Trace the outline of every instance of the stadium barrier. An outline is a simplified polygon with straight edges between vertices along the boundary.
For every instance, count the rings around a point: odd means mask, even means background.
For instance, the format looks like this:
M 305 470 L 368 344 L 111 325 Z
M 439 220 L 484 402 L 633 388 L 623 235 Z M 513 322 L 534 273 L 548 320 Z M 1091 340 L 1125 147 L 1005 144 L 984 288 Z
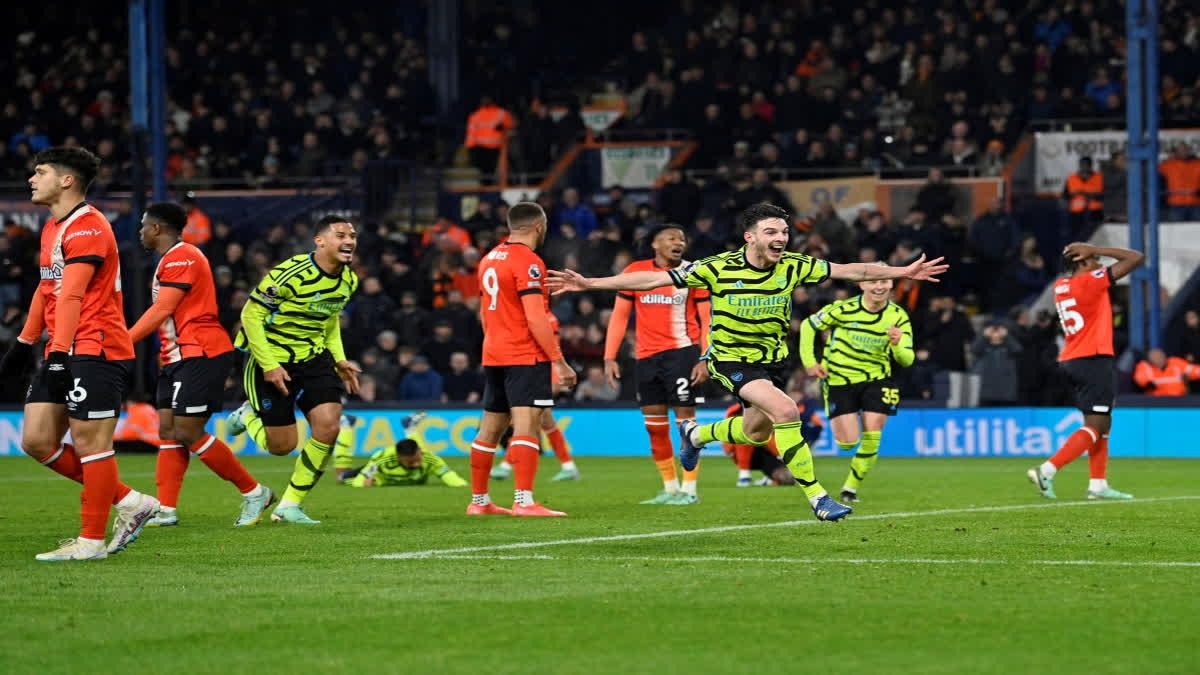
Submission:
M 1061 408 L 990 408 L 956 409 L 913 407 L 901 410 L 886 426 L 882 451 L 889 457 L 1044 457 L 1050 455 L 1083 421 L 1080 411 Z M 1191 433 L 1194 421 L 1200 418 L 1200 407 L 1133 407 L 1116 409 L 1110 440 L 1111 457 L 1200 458 L 1200 449 Z M 628 408 L 563 408 L 556 410 L 556 416 L 575 456 L 648 456 L 649 452 L 640 411 Z M 428 451 L 449 456 L 466 456 L 480 418 L 478 408 L 430 409 L 427 417 L 411 433 Z M 415 411 L 401 408 L 374 408 L 349 411 L 358 416 L 354 441 L 355 453 L 365 456 L 394 443 L 405 435 L 401 420 Z M 20 455 L 21 412 L 15 410 L 0 411 L 0 456 Z M 229 437 L 224 413 L 214 416 L 207 428 L 240 455 L 267 455 L 244 435 Z M 837 455 L 828 426 L 813 450 L 818 455 Z M 715 421 L 724 415 L 722 407 L 697 410 L 700 423 Z M 720 445 L 710 445 L 705 454 L 720 456 Z M 302 439 L 308 434 L 304 419 L 299 419 Z

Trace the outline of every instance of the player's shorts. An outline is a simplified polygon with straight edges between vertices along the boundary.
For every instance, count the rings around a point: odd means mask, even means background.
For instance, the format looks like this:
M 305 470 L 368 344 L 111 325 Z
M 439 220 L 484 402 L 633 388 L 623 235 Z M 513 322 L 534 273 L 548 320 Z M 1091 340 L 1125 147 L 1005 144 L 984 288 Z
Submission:
M 201 356 L 184 359 L 164 365 L 159 375 L 156 398 L 156 407 L 160 410 L 170 409 L 175 416 L 187 416 L 206 417 L 221 410 L 224 397 L 225 383 L 235 363 L 235 352 L 231 351 L 210 358 Z
M 704 398 L 694 391 L 690 382 L 692 369 L 700 359 L 699 346 L 690 346 L 657 353 L 636 361 L 637 399 L 640 406 L 667 404 L 671 406 L 691 407 L 704 402 Z
M 346 388 L 337 373 L 332 355 L 327 350 L 306 361 L 283 365 L 291 380 L 286 383 L 288 394 L 283 394 L 272 384 L 266 381 L 261 367 L 252 356 L 248 357 L 243 376 L 243 383 L 248 399 L 265 426 L 288 426 L 295 423 L 294 406 L 305 414 L 317 406 L 326 403 L 341 403 Z
M 100 356 L 86 355 L 71 355 L 70 360 L 71 374 L 76 385 L 68 392 L 67 400 L 53 400 L 47 388 L 44 376 L 44 369 L 39 369 L 33 378 L 26 395 L 26 403 L 51 403 L 66 404 L 69 418 L 81 420 L 89 420 L 113 418 L 120 416 L 125 396 L 130 390 L 133 360 L 109 361 Z
M 1070 382 L 1073 390 L 1076 406 L 1085 414 L 1110 415 L 1115 403 L 1116 393 L 1114 358 L 1110 356 L 1092 356 L 1060 362 L 1059 366 Z
M 830 418 L 846 414 L 856 414 L 861 411 L 883 414 L 890 416 L 896 415 L 900 398 L 900 390 L 890 378 L 845 385 L 823 385 L 826 416 Z
M 785 390 L 788 379 L 788 369 L 784 363 L 768 364 L 732 361 L 720 362 L 709 360 L 707 364 L 711 379 L 735 395 L 741 400 L 740 391 L 745 384 L 760 379 L 768 379 L 777 388 Z M 745 408 L 745 401 L 741 401 Z
M 550 362 L 542 362 L 530 365 L 484 366 L 485 384 L 483 399 L 484 410 L 489 412 L 508 413 L 514 407 L 531 407 L 548 408 L 554 405 Z

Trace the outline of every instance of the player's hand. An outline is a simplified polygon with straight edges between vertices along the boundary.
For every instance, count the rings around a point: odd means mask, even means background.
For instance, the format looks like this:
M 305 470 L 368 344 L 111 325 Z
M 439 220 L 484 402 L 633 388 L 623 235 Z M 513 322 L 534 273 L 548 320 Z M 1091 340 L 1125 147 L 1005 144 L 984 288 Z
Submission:
M 35 360 L 33 345 L 24 343 L 16 339 L 0 361 L 0 378 L 7 380 L 11 378 L 22 379 L 28 375 L 34 368 Z
M 806 368 L 806 373 L 810 376 L 815 377 L 820 379 L 824 379 L 828 377 L 828 374 L 820 362 Z
M 1064 249 L 1064 255 L 1069 255 L 1071 259 L 1077 261 L 1089 258 L 1097 254 L 1097 248 L 1089 244 L 1081 242 L 1074 242 L 1067 245 Z
M 917 280 L 939 282 L 941 281 L 935 277 L 945 272 L 950 265 L 942 263 L 945 257 L 939 257 L 933 260 L 927 261 L 923 253 L 916 261 L 905 267 L 905 277 Z
M 894 325 L 889 327 L 887 332 L 889 341 L 892 345 L 898 345 L 903 336 L 903 331 Z
M 278 366 L 268 371 L 264 372 L 263 376 L 265 381 L 273 385 L 285 396 L 289 394 L 286 382 L 290 382 L 290 377 L 286 371 L 282 366 Z
M 374 483 L 374 477 L 368 477 L 363 480 L 362 485 L 364 487 L 373 487 Z
M 690 376 L 690 383 L 693 387 L 703 383 L 709 379 L 709 374 L 706 362 L 704 361 L 698 361 L 693 367 Z
M 616 360 L 606 359 L 604 362 L 604 370 L 606 381 L 611 388 L 616 389 L 617 387 L 617 380 L 621 378 L 620 366 Z
M 463 487 L 467 485 L 467 481 L 456 473 L 451 472 L 442 477 L 444 484 L 449 487 Z
M 577 382 L 577 375 L 573 368 L 569 365 L 564 358 L 554 362 L 554 367 L 558 374 L 559 384 L 567 389 L 573 388 Z
M 346 383 L 347 391 L 350 394 L 357 394 L 359 390 L 359 383 L 357 375 L 362 372 L 361 368 L 353 362 L 348 360 L 343 360 L 337 363 L 335 367 L 340 378 Z
M 573 270 L 548 270 L 546 285 L 553 295 L 559 295 L 566 292 L 577 292 L 589 290 L 587 279 Z
M 46 359 L 44 376 L 49 394 L 53 402 L 66 404 L 69 393 L 73 387 L 73 379 L 70 366 L 70 357 L 67 351 L 51 351 Z

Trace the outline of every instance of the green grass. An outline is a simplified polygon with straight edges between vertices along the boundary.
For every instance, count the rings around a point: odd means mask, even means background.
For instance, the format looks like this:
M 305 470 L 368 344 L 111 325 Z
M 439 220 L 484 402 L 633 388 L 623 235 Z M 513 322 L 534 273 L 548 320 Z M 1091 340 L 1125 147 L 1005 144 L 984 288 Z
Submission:
M 349 672 L 588 673 L 1171 673 L 1196 672 L 1200 654 L 1195 635 L 1200 616 L 1200 498 L 1048 506 L 1022 476 L 1029 460 L 882 460 L 866 484 L 855 516 L 837 525 L 815 523 L 799 489 L 734 488 L 735 469 L 726 460 L 706 459 L 701 482 L 701 504 L 691 507 L 638 506 L 658 488 L 650 459 L 580 459 L 583 482 L 550 483 L 555 461 L 546 457 L 537 489 L 543 503 L 569 511 L 569 519 L 466 518 L 467 490 L 435 486 L 363 490 L 321 483 L 305 506 L 322 525 L 231 528 L 240 503 L 235 491 L 194 460 L 181 498 L 179 528 L 149 530 L 123 554 L 98 563 L 38 564 L 32 556 L 77 533 L 78 488 L 25 458 L 0 458 L 0 671 L 7 673 L 326 673 Z M 1114 460 L 1114 486 L 1143 498 L 1200 497 L 1200 461 Z M 754 525 L 726 531 L 470 552 L 413 559 L 374 559 L 372 555 L 720 527 Z M 153 458 L 122 456 L 122 476 L 137 489 L 153 489 Z M 246 465 L 278 491 L 284 486 L 291 459 L 251 458 Z M 1079 462 L 1056 481 L 1061 503 L 1083 497 L 1087 462 Z M 828 488 L 838 487 L 849 460 L 821 458 L 817 467 Z M 493 487 L 499 502 L 509 504 L 511 481 Z M 1053 565 L 1044 561 L 1088 561 L 1105 564 Z M 1189 562 L 1192 566 L 1153 566 L 1153 562 Z M 449 461 L 466 476 L 464 457 Z M 970 511 L 989 506 L 1019 507 L 1011 510 Z

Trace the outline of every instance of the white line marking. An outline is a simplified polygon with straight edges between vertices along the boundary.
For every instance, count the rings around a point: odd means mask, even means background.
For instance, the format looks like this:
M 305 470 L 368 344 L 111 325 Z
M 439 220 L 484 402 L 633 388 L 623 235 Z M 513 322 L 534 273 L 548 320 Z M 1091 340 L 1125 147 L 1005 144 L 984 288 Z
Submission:
M 21 482 L 54 481 L 64 480 L 62 476 L 49 470 L 45 475 L 15 476 L 0 476 L 0 482 Z M 157 475 L 153 472 L 120 472 L 121 480 L 128 478 L 152 478 Z M 255 469 L 254 474 L 292 473 L 294 468 L 271 468 L 263 469 Z M 201 471 L 193 475 L 188 475 L 189 480 L 197 478 L 202 479 L 206 476 L 222 480 L 213 473 L 205 471 Z
M 729 563 L 793 564 L 798 565 L 821 564 L 850 564 L 873 565 L 898 564 L 923 565 L 1025 565 L 1048 566 L 1102 566 L 1125 567 L 1200 567 L 1200 561 L 1109 561 L 1087 560 L 1012 560 L 990 559 L 933 559 L 929 558 L 891 559 L 863 558 L 773 558 L 710 556 L 672 557 L 648 556 L 555 556 L 540 554 L 524 555 L 436 555 L 437 560 L 486 560 L 519 561 L 541 560 L 546 561 L 576 561 L 609 562 L 615 561 L 701 563 L 706 562 Z
M 709 534 L 780 527 L 807 526 L 818 524 L 815 518 L 768 523 L 757 523 L 692 529 L 586 537 L 536 542 L 522 542 L 494 545 L 379 554 L 371 555 L 375 559 L 408 559 L 438 557 L 448 555 L 495 551 L 531 549 L 556 546 L 658 538 L 704 534 Z M 850 517 L 855 522 L 871 520 L 912 518 L 971 513 L 1003 512 L 1021 510 L 1128 503 L 1143 503 L 1200 499 L 1200 495 L 1148 498 L 1129 500 L 1089 500 L 959 508 L 874 514 Z

